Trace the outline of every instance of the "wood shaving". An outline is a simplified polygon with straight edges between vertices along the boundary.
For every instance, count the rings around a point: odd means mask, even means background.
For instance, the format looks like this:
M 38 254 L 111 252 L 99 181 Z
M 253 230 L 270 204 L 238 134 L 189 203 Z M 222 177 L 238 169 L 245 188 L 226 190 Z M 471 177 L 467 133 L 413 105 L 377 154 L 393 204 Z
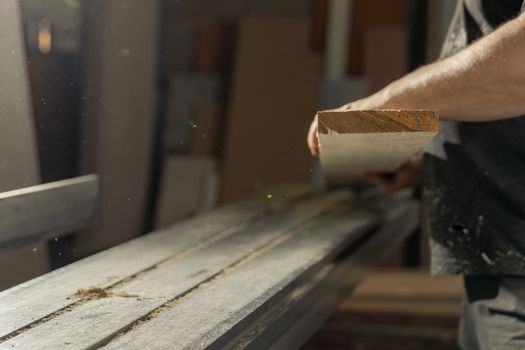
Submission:
M 109 296 L 108 292 L 102 288 L 92 287 L 93 288 L 82 289 L 78 289 L 74 294 L 74 296 L 78 297 L 84 300 L 93 300 L 105 298 Z
M 74 294 L 74 296 L 86 301 L 89 300 L 96 300 L 105 298 L 113 296 L 117 297 L 130 298 L 137 298 L 139 295 L 129 294 L 125 292 L 113 292 L 110 290 L 106 290 L 101 288 L 95 287 L 84 289 L 78 289 Z

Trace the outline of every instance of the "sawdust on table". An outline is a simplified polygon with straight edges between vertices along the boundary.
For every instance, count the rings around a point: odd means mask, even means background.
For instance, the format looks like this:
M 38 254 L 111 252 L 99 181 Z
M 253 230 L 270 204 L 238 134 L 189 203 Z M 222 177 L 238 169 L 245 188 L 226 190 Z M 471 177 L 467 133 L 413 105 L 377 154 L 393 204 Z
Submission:
M 86 288 L 78 289 L 74 294 L 75 297 L 85 300 L 94 300 L 106 298 L 112 296 L 128 298 L 135 298 L 139 295 L 134 295 L 123 292 L 112 292 L 112 291 L 97 287 L 92 287 L 90 288 Z

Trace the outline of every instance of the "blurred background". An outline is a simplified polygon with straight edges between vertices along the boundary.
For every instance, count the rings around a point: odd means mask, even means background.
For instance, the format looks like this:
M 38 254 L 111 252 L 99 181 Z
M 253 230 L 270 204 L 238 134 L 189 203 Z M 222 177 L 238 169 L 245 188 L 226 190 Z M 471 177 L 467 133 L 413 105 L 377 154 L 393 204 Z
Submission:
M 11 90 L 9 102 L 0 104 L 0 119 L 4 119 L 0 139 L 21 139 L 20 149 L 2 154 L 0 192 L 92 173 L 99 174 L 100 192 L 96 212 L 87 229 L 43 242 L 17 247 L 0 253 L 1 290 L 128 240 L 246 196 L 265 186 L 287 183 L 309 183 L 316 180 L 317 166 L 306 149 L 306 132 L 316 111 L 335 107 L 371 93 L 421 65 L 436 59 L 457 2 L 450 0 L 32 0 L 9 1 L 16 5 L 0 7 L 1 27 L 6 38 L 0 56 L 2 67 L 0 92 Z M 428 265 L 428 251 L 424 232 L 417 232 L 384 266 L 424 268 Z M 439 326 L 455 330 L 457 320 L 455 284 L 448 295 L 454 306 Z M 431 284 L 420 274 L 413 282 L 420 286 Z M 448 332 L 443 343 L 454 342 L 455 332 Z M 5 122 L 12 113 L 20 117 L 16 124 Z M 318 343 L 337 338 L 332 332 Z M 432 334 L 427 334 L 431 345 L 436 343 Z

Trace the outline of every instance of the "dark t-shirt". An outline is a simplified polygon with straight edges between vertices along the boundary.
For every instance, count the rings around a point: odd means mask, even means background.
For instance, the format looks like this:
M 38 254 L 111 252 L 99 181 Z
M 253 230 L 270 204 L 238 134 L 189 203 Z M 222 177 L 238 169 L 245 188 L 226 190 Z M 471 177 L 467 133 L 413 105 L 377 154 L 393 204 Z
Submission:
M 440 132 L 425 152 L 425 176 L 424 195 L 428 218 L 432 259 L 432 273 L 437 274 L 466 274 L 475 275 L 484 274 L 525 275 L 525 116 L 500 121 L 479 123 L 443 122 Z M 503 23 L 516 17 L 525 7 L 524 0 L 461 0 L 458 6 L 442 51 L 443 58 L 460 50 L 476 39 L 488 34 Z

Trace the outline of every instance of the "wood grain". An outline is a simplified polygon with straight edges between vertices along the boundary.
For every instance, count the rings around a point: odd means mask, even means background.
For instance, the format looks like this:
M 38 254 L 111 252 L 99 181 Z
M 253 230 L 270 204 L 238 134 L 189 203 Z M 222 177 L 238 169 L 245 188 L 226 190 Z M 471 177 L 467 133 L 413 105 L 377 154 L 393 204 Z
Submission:
M 349 110 L 334 110 L 318 112 L 317 116 L 318 120 L 318 130 L 319 134 L 339 134 L 362 133 L 378 133 L 401 132 L 415 132 L 419 131 L 434 132 L 438 132 L 438 121 L 437 112 L 432 110 L 361 110 L 357 111 Z
M 264 348 L 289 349 L 298 348 L 320 325 L 343 296 L 347 295 L 366 271 L 405 237 L 413 228 L 415 203 L 403 197 L 384 196 L 365 191 L 359 198 L 346 190 L 325 194 L 297 189 L 286 190 L 287 196 L 278 196 L 277 192 L 238 203 L 114 248 L 0 294 L 0 349 L 22 348 L 33 349 L 144 349 L 183 349 Z
M 0 192 L 8 191 L 38 184 L 40 180 L 40 174 L 37 144 L 32 107 L 25 46 L 24 24 L 21 9 L 21 2 L 16 0 L 5 0 L 1 2 L 0 21 L 0 31 L 4 37 L 0 42 L 0 79 L 1 83 L 0 92 Z M 44 242 L 30 246 L 20 247 L 11 251 L 4 251 L 0 256 L 0 290 L 49 271 L 48 247 Z M 0 220 L 4 220 L 3 215 Z
M 159 37 L 162 13 L 162 0 L 114 0 L 92 2 L 79 23 L 90 29 L 82 35 L 82 44 L 89 48 L 82 64 L 82 94 L 87 102 L 81 104 L 84 117 L 79 119 L 80 169 L 81 173 L 99 173 L 102 178 L 95 220 L 89 233 L 76 237 L 75 248 L 79 256 L 86 256 L 130 240 L 143 234 L 150 200 L 150 186 L 153 180 L 153 168 L 157 138 L 156 132 L 157 124 L 155 118 L 159 93 L 157 86 L 157 69 L 160 56 L 160 42 Z
M 149 297 L 162 297 L 173 298 L 200 283 L 212 277 L 224 269 L 284 235 L 288 232 L 304 224 L 344 198 L 338 194 L 324 197 L 311 199 L 297 205 L 289 210 L 278 213 L 264 220 L 259 221 L 183 259 L 170 263 L 163 264 L 142 277 L 115 289 L 116 292 L 123 292 L 127 294 Z M 167 279 L 171 283 L 164 283 Z
M 0 91 L 0 155 L 1 163 L 0 192 L 34 185 L 39 182 L 39 172 L 37 146 L 31 102 L 29 79 L 27 71 L 27 56 L 25 51 L 22 15 L 19 2 L 15 0 L 4 0 L 2 4 L 2 10 L 0 14 L 0 30 L 5 36 L 4 40 L 0 41 L 0 60 L 2 69 L 0 69 L 0 80 L 2 84 Z
M 210 210 L 216 205 L 217 191 L 218 161 L 211 157 L 203 157 L 168 155 L 163 158 L 162 175 L 157 202 L 155 218 L 155 228 L 157 229 L 166 227 L 174 223 Z
M 49 332 L 49 327 L 35 327 L 24 333 L 22 337 L 16 337 L 2 345 L 9 346 L 14 342 L 23 347 L 38 343 L 45 348 L 55 349 L 65 342 L 69 343 L 69 349 L 84 349 L 87 344 L 102 342 L 108 337 L 117 333 L 125 326 L 129 326 L 141 318 L 148 318 L 148 315 L 168 302 L 186 294 L 243 259 L 256 253 L 274 240 L 287 236 L 288 232 L 305 223 L 331 206 L 345 198 L 338 193 L 308 200 L 286 211 L 273 215 L 223 239 L 204 247 L 178 259 L 161 264 L 155 268 L 125 282 L 115 288 L 111 288 L 101 293 L 81 293 L 88 299 L 92 299 L 56 317 L 44 325 L 52 324 L 67 325 L 76 324 L 79 317 L 86 317 L 96 315 L 92 328 L 98 325 L 106 325 L 106 329 L 96 337 L 81 333 L 74 327 L 64 329 L 58 337 L 45 337 Z M 131 313 L 129 302 L 120 300 L 122 297 L 132 299 L 138 309 Z M 107 312 L 100 312 L 101 306 L 98 298 L 108 299 L 105 303 Z M 69 296 L 75 301 L 77 296 Z M 78 339 L 79 335 L 85 340 Z M 47 338 L 43 343 L 42 338 Z
M 128 325 L 130 319 L 137 320 L 149 311 L 152 306 L 159 303 L 155 300 L 142 300 L 138 301 L 134 298 L 113 296 L 108 298 L 93 300 L 65 313 L 60 317 L 54 318 L 52 322 L 46 322 L 0 344 L 0 349 L 10 349 L 17 348 L 38 350 L 43 349 L 93 349 L 105 338 L 115 335 Z
M 80 288 L 89 288 L 93 287 L 106 288 L 145 270 L 151 269 L 157 264 L 199 244 L 206 244 L 211 238 L 228 230 L 235 230 L 240 225 L 268 213 L 282 210 L 294 198 L 306 194 L 309 190 L 303 187 L 290 187 L 272 190 L 273 198 L 270 202 L 263 194 L 256 195 L 252 198 L 224 207 L 198 217 L 142 237 L 110 249 L 0 293 L 0 338 L 43 318 L 74 303 L 70 297 Z
M 336 110 L 317 113 L 320 151 L 322 169 L 328 184 L 343 184 L 356 180 L 367 171 L 378 172 L 394 172 L 415 153 L 423 147 L 438 132 L 438 119 L 436 111 L 426 110 L 387 110 L 349 111 Z
M 309 118 L 315 114 L 319 91 L 321 72 L 321 55 L 310 50 L 310 36 L 311 30 L 308 17 L 300 16 L 250 16 L 240 19 L 235 60 L 235 66 L 231 87 L 229 107 L 225 129 L 225 139 L 220 189 L 220 202 L 224 203 L 241 198 L 254 191 L 258 186 L 285 183 L 309 183 L 311 176 L 311 160 L 303 146 Z
M 263 334 L 243 348 L 256 350 L 261 348 L 277 350 L 299 349 L 308 339 L 304 334 L 312 334 L 321 327 L 344 299 L 350 295 L 368 271 L 387 257 L 401 244 L 406 237 L 416 229 L 418 223 L 417 214 L 417 205 L 409 200 L 405 200 L 397 203 L 402 205 L 390 212 L 386 221 L 369 240 L 365 241 L 351 252 L 341 257 L 339 263 L 332 267 L 323 279 L 312 290 L 283 313 L 285 318 L 287 313 L 296 313 L 295 320 L 279 331 L 273 323 L 264 331 L 271 334 L 266 339 L 270 338 L 271 342 L 264 342 L 265 338 Z M 302 312 L 302 317 L 296 317 Z
M 229 274 L 213 282 L 204 288 L 195 292 L 163 313 L 109 343 L 104 349 L 120 349 L 124 348 L 137 349 L 152 346 L 158 349 L 220 349 L 242 330 L 242 323 L 252 321 L 262 314 L 265 310 L 285 288 L 292 286 L 294 281 L 313 272 L 322 263 L 333 257 L 373 225 L 375 218 L 369 213 L 356 213 L 352 216 L 347 211 L 325 217 L 293 237 L 250 261 Z
M 84 227 L 90 220 L 94 211 L 98 193 L 98 180 L 96 175 L 88 175 L 86 176 L 0 193 L 0 218 L 0 248 L 10 247 L 31 240 L 44 240 L 45 238 L 56 237 Z

